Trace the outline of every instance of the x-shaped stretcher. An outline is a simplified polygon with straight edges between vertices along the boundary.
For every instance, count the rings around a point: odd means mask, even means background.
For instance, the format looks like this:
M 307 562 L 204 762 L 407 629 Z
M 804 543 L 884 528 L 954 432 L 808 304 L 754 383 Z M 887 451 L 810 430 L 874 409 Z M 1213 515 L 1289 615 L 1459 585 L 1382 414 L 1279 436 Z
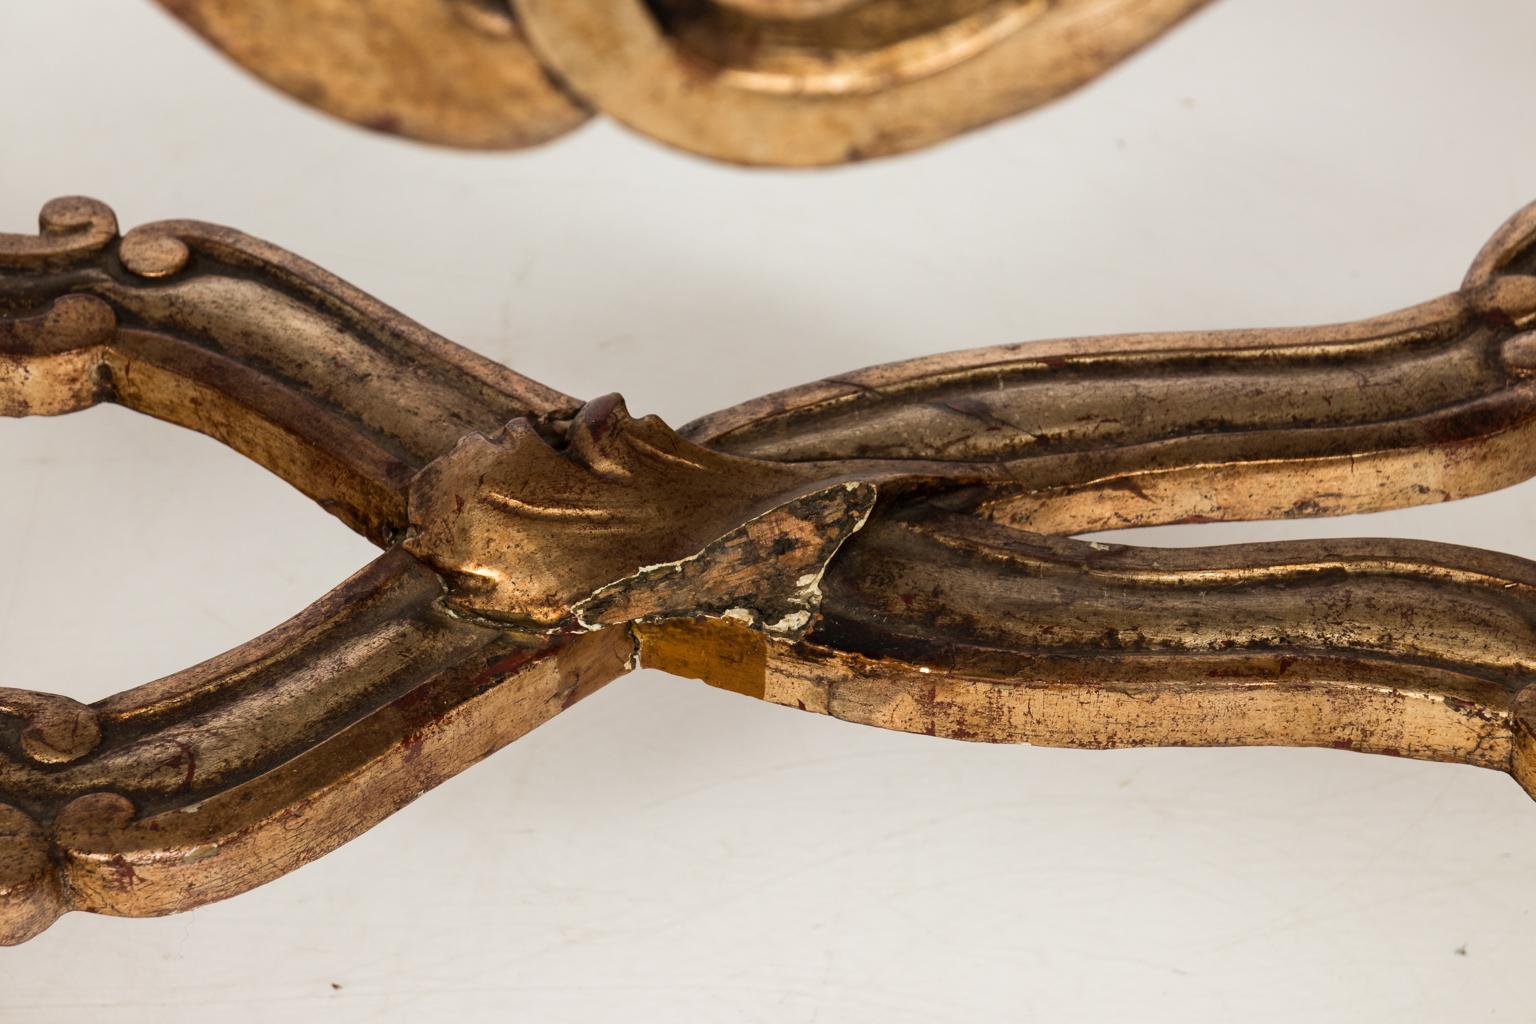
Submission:
M 110 401 L 212 436 L 278 474 L 385 551 L 377 560 L 279 628 L 210 661 L 88 706 L 62 696 L 0 688 L 0 939 L 18 943 L 70 909 L 125 915 L 164 914 L 237 894 L 323 854 L 637 665 L 661 669 L 754 697 L 877 727 L 964 739 L 1102 748 L 1139 745 L 1318 745 L 1493 767 L 1536 790 L 1536 563 L 1472 548 L 1399 540 L 1318 541 L 1189 549 L 1148 549 L 1071 540 L 1073 534 L 1175 522 L 1338 515 L 1456 499 L 1536 476 L 1536 206 L 1517 214 L 1486 245 L 1459 291 L 1383 318 L 1319 328 L 1125 336 L 980 349 L 867 369 L 748 402 L 674 430 L 653 417 L 633 419 L 616 395 L 582 403 L 460 348 L 286 251 L 228 229 L 185 220 L 149 224 L 120 236 L 110 209 L 73 197 L 44 206 L 39 236 L 0 235 L 0 414 L 50 416 Z

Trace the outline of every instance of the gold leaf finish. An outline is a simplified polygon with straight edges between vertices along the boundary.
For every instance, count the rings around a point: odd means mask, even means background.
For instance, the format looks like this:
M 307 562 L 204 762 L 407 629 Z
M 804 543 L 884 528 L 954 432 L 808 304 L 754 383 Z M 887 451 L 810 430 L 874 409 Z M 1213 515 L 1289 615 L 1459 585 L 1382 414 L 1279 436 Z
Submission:
M 562 135 L 597 110 L 670 145 L 736 163 L 785 166 L 839 163 L 913 150 L 1047 102 L 1099 75 L 1203 5 L 1204 0 L 511 0 L 161 0 L 160 4 L 245 68 L 306 103 L 367 127 L 430 142 L 476 148 L 519 148 Z
M 1076 746 L 1292 744 L 1325 746 L 1494 768 L 1536 793 L 1536 563 L 1471 548 L 1411 541 L 1343 540 L 1159 550 L 1074 540 L 1073 533 L 1171 522 L 1330 515 L 1457 499 L 1536 475 L 1536 206 L 1520 212 L 1492 237 L 1459 290 L 1383 317 L 1328 327 L 1134 336 L 1002 346 L 865 369 L 745 403 L 675 430 L 652 417 L 632 418 L 616 395 L 583 403 L 469 353 L 287 252 L 231 230 L 184 220 L 151 224 L 120 236 L 106 206 L 77 197 L 47 204 L 37 236 L 0 236 L 0 413 L 57 415 L 109 400 L 212 436 L 274 471 L 385 550 L 374 563 L 277 629 L 206 663 L 86 706 L 59 696 L 0 688 L 0 940 L 20 942 L 69 909 L 129 915 L 170 913 L 236 894 L 315 858 L 639 664 L 742 694 L 871 726 L 960 739 Z
M 916 149 L 1052 100 L 1100 74 L 1201 6 L 1206 0 L 893 0 L 794 6 L 799 17 L 785 17 L 766 3 L 725 5 L 694 0 L 582 0 L 516 0 L 516 9 L 536 50 L 587 102 L 631 127 L 677 147 L 731 162 L 755 165 L 814 166 L 854 161 Z
M 564 134 L 587 120 L 588 110 L 553 81 L 530 50 L 505 5 L 491 0 L 161 0 L 161 5 L 237 63 L 298 100 L 369 129 L 445 145 L 488 149 L 534 146 Z

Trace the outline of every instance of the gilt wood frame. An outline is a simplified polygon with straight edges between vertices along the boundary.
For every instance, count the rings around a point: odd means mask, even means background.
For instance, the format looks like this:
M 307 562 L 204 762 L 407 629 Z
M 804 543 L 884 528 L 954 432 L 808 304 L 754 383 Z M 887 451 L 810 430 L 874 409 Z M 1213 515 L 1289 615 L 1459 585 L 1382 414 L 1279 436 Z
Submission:
M 109 208 L 69 197 L 44 206 L 39 235 L 0 235 L 0 415 L 56 415 L 111 401 L 216 438 L 284 478 L 384 550 L 376 561 L 278 629 L 203 664 L 87 706 L 61 696 L 0 688 L 0 941 L 21 942 L 68 909 L 137 916 L 173 912 L 239 893 L 319 856 L 639 664 L 855 723 L 961 739 L 1103 748 L 1136 745 L 1319 745 L 1492 767 L 1536 790 L 1535 563 L 1478 549 L 1410 541 L 1328 541 L 1161 551 L 1072 540 L 1073 533 L 1174 522 L 1341 514 L 1456 499 L 1536 475 L 1536 205 L 1519 212 L 1493 236 L 1456 292 L 1377 319 L 1317 328 L 1125 336 L 979 349 L 867 369 L 745 403 L 674 430 L 653 417 L 632 418 L 616 395 L 581 403 L 454 345 L 294 255 L 235 231 L 193 221 L 162 221 L 121 234 Z

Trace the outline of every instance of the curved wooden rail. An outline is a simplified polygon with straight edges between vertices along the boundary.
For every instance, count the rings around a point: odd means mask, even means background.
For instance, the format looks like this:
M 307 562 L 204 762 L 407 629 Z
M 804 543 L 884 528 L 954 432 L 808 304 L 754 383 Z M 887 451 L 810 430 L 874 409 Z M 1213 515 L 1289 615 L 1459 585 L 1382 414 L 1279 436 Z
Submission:
M 283 477 L 370 539 L 386 543 L 405 528 L 405 489 L 414 473 L 471 431 L 492 432 L 514 418 L 526 418 L 538 425 L 572 415 L 580 403 L 453 344 L 296 256 L 234 230 L 187 220 L 144 225 L 117 239 L 114 214 L 98 201 L 71 197 L 52 201 L 42 210 L 39 238 L 0 237 L 0 331 L 0 352 L 12 357 L 0 366 L 0 414 L 60 414 L 107 400 L 210 435 Z
M 45 206 L 39 236 L 0 236 L 0 413 L 56 415 L 110 400 L 212 435 L 278 473 L 387 550 L 376 562 L 287 624 L 213 661 L 87 706 L 59 696 L 0 688 L 0 940 L 20 941 L 69 908 L 119 914 L 163 914 L 234 894 L 313 859 L 638 663 L 763 699 L 880 727 L 965 739 L 1081 746 L 1271 744 L 1321 745 L 1494 767 L 1536 790 L 1536 564 L 1472 548 L 1380 539 L 1161 551 L 1073 540 L 1073 532 L 1176 521 L 1337 514 L 1459 498 L 1536 473 L 1536 207 L 1518 213 L 1488 244 L 1459 291 L 1390 316 L 1335 327 L 1110 338 L 979 350 L 869 369 L 743 404 L 675 431 L 653 417 L 632 418 L 617 395 L 581 403 L 464 351 L 288 253 L 225 228 L 174 220 L 119 235 L 105 206 L 72 198 Z

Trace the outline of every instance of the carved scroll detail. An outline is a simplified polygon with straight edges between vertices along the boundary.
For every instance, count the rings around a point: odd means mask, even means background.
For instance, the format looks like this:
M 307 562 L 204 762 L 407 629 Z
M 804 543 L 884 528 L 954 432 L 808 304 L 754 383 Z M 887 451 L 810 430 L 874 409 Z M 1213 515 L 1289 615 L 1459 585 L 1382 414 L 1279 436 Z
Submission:
M 597 109 L 668 144 L 731 162 L 767 165 L 826 165 L 913 150 L 1042 104 L 1096 77 L 1200 7 L 1206 0 L 838 0 L 832 3 L 714 3 L 695 0 L 583 0 L 514 0 L 533 47 L 574 90 Z
M 40 237 L 0 235 L 0 318 L 0 410 L 10 415 L 57 414 L 109 400 L 213 436 L 282 475 L 356 529 L 383 543 L 405 528 L 404 491 L 411 475 L 472 430 L 494 431 L 516 416 L 539 422 L 571 414 L 579 403 L 452 344 L 304 260 L 236 231 L 192 221 L 170 221 L 138 227 L 119 240 L 111 211 L 92 200 L 69 198 L 45 206 Z
M 1206 3 L 1201 0 L 399 0 L 380 6 L 343 0 L 159 0 L 160 4 L 253 73 L 303 101 L 369 128 L 438 143 L 478 148 L 514 148 L 539 143 L 567 132 L 596 109 L 669 144 L 720 159 L 749 164 L 796 165 L 839 163 L 914 149 L 1047 102 L 1102 73 Z

